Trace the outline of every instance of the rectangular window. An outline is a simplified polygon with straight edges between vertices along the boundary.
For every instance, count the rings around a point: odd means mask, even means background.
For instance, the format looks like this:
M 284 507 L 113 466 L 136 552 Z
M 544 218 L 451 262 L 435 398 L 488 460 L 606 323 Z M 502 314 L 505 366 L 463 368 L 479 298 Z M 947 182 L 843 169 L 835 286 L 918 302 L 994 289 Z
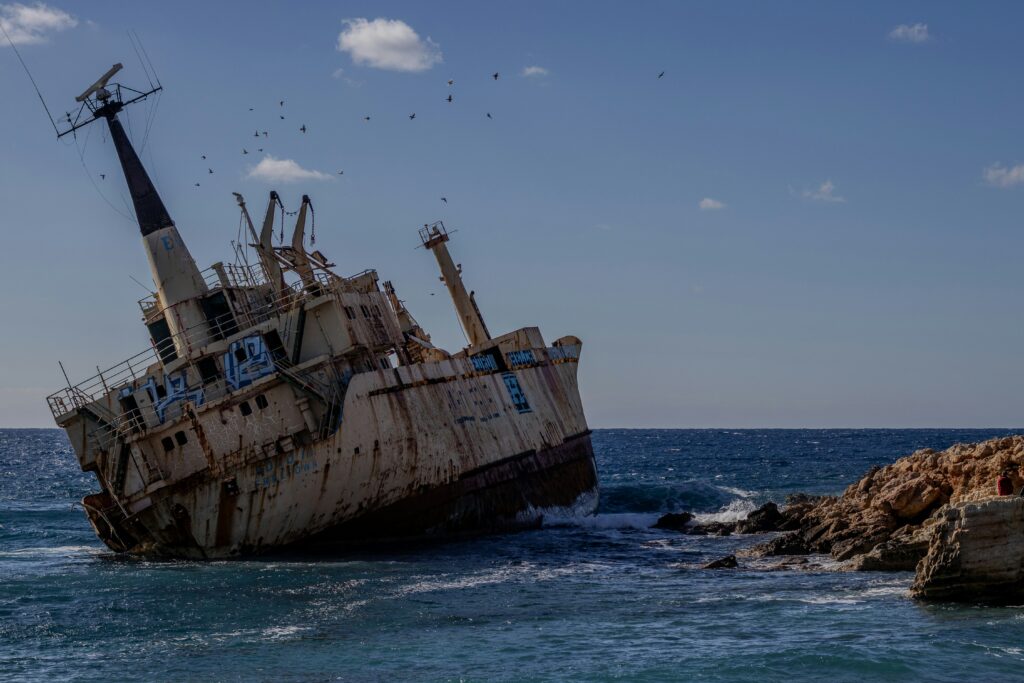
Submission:
M 263 394 L 260 394 L 255 397 L 255 402 L 257 407 L 262 410 L 268 408 L 269 404 L 266 398 Z
M 353 307 L 349 306 L 345 306 L 344 308 L 346 315 L 349 319 L 355 319 L 356 317 L 355 311 Z
M 252 409 L 247 401 L 243 401 L 239 406 L 240 411 L 243 416 L 248 416 L 252 414 Z
M 221 375 L 215 359 L 211 355 L 198 360 L 196 366 L 202 382 L 204 385 L 209 384 L 221 378 Z
M 179 446 L 184 446 L 187 442 L 187 437 L 183 431 L 177 431 L 174 436 L 175 440 Z
M 220 340 L 235 334 L 239 329 L 230 306 L 222 289 L 209 296 L 200 300 L 201 307 L 209 325 L 213 339 Z
M 166 453 L 174 450 L 175 446 L 174 441 L 169 437 L 164 437 L 161 439 L 161 443 Z
M 152 342 L 159 356 L 161 361 L 165 364 L 172 362 L 178 358 L 176 351 L 168 324 L 165 318 L 162 317 L 147 325 Z

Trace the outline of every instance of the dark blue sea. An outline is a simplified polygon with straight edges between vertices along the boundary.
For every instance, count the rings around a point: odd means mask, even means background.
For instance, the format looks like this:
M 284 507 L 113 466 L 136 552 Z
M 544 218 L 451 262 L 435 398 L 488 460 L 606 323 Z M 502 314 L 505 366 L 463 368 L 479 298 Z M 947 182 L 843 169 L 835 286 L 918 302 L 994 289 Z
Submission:
M 764 537 L 690 537 L 648 528 L 661 512 L 687 509 L 717 519 L 735 518 L 768 499 L 781 500 L 787 492 L 838 493 L 873 464 L 884 464 L 921 447 L 939 448 L 1011 433 L 991 430 L 599 430 L 593 433 L 603 491 L 599 514 L 594 518 L 554 520 L 543 529 L 470 541 L 329 558 L 286 557 L 224 562 L 159 562 L 115 557 L 95 538 L 77 502 L 96 487 L 91 475 L 81 473 L 63 433 L 55 430 L 0 430 L 0 679 L 60 681 L 395 681 L 604 681 L 968 681 L 1024 679 L 1024 609 L 921 605 L 905 597 L 912 578 L 908 573 L 840 573 L 824 568 L 769 571 L 753 567 L 709 572 L 696 568 Z

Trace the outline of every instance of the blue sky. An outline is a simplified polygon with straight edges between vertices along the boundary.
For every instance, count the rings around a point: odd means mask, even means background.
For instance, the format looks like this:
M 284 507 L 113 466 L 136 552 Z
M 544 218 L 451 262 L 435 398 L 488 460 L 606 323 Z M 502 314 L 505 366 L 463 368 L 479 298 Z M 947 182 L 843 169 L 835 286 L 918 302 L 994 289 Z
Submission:
M 1024 195 L 1020 27 L 1024 8 L 1016 4 L 744 2 L 546 3 L 50 3 L 31 12 L 0 2 L 0 12 L 54 112 L 70 109 L 74 97 L 116 61 L 124 62 L 121 83 L 147 84 L 125 30 L 138 31 L 166 89 L 159 100 L 135 107 L 129 116 L 133 138 L 140 147 L 148 115 L 155 116 L 142 156 L 200 266 L 229 258 L 239 216 L 230 192 L 240 191 L 259 214 L 269 189 L 276 188 L 290 209 L 308 192 L 316 209 L 318 245 L 348 274 L 371 266 L 393 282 L 421 323 L 444 347 L 459 348 L 463 339 L 430 255 L 417 249 L 416 226 L 439 219 L 457 230 L 451 247 L 493 333 L 538 324 L 548 340 L 572 333 L 585 340 L 580 380 L 589 419 L 594 427 L 1009 426 L 1021 424 L 1024 330 L 1020 320 Z M 49 426 L 44 396 L 63 384 L 58 358 L 78 380 L 146 347 L 136 304 L 150 275 L 135 225 L 124 217 L 126 194 L 112 148 L 98 125 L 84 147 L 58 141 L 10 47 L 0 47 L 0 86 L 5 94 L 0 200 L 4 245 L 0 253 L 0 426 Z M 297 169 L 325 176 L 287 183 Z

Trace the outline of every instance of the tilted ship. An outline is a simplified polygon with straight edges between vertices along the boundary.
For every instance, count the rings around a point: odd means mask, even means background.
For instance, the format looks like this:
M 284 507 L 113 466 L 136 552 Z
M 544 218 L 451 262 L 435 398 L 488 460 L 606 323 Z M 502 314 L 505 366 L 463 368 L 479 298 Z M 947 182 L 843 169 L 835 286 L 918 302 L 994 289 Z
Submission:
M 83 106 L 65 134 L 96 120 L 105 120 L 127 182 L 153 276 L 155 295 L 139 302 L 152 347 L 83 382 L 47 397 L 55 420 L 67 433 L 83 470 L 95 473 L 101 490 L 82 499 L 84 509 L 99 538 L 114 551 L 189 558 L 222 558 L 295 547 L 340 547 L 352 543 L 486 533 L 537 525 L 548 510 L 569 508 L 585 515 L 596 509 L 598 484 L 590 436 L 576 383 L 581 340 L 569 335 L 547 345 L 536 326 L 492 336 L 448 251 L 449 234 L 441 223 L 419 229 L 422 246 L 434 253 L 469 346 L 452 354 L 434 346 L 387 281 L 381 283 L 374 269 L 342 278 L 320 251 L 306 249 L 305 226 L 309 200 L 304 196 L 289 245 L 271 243 L 279 200 L 273 191 L 259 232 L 236 194 L 259 262 L 217 263 L 200 272 L 117 117 L 125 106 L 150 95 L 109 82 L 119 64 L 78 98 Z

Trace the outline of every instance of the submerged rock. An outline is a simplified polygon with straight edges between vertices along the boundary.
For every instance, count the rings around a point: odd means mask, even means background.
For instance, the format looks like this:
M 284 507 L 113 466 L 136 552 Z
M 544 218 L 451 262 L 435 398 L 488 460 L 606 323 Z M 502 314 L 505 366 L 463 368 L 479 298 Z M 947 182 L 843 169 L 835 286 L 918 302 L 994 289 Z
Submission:
M 664 515 L 659 518 L 652 528 L 664 529 L 680 531 L 684 530 L 689 523 L 693 518 L 692 514 L 686 511 L 677 513 L 669 513 Z
M 703 569 L 729 569 L 738 567 L 737 559 L 734 555 L 730 555 L 723 558 L 716 560 L 704 565 Z
M 1005 496 L 978 502 L 965 502 L 943 508 L 940 512 L 925 558 L 918 566 L 912 593 L 914 597 L 930 600 L 1000 603 L 1019 603 L 1024 601 L 1024 498 L 1017 496 Z

